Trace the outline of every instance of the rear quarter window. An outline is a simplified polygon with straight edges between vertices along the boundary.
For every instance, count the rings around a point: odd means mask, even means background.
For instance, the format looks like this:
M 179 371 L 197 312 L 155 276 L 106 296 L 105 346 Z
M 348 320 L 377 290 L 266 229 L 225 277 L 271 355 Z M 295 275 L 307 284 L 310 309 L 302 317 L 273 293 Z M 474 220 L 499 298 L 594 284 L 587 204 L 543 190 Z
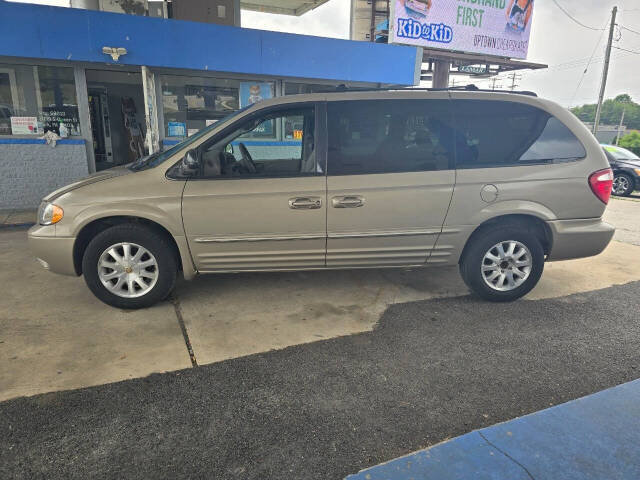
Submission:
M 506 166 L 516 166 L 574 161 L 585 157 L 586 152 L 582 144 L 570 130 L 559 120 L 541 109 L 524 104 L 505 101 L 453 100 L 456 129 L 456 158 L 458 168 L 482 168 Z

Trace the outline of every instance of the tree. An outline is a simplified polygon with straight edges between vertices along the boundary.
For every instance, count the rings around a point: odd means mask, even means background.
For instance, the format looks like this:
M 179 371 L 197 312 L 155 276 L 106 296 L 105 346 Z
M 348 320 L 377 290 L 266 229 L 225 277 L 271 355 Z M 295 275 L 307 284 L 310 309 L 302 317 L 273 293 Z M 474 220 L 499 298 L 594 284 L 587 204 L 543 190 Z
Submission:
M 619 124 L 623 109 L 625 112 L 624 124 L 631 129 L 640 129 L 640 105 L 634 102 L 629 94 L 621 94 L 612 99 L 607 99 L 603 104 L 601 114 L 601 124 L 615 125 Z M 585 122 L 591 122 L 595 121 L 596 104 L 587 104 L 582 106 L 572 108 L 571 111 L 581 120 Z
M 619 146 L 626 148 L 632 151 L 637 154 L 640 153 L 640 132 L 636 131 L 633 131 L 628 134 L 622 137 L 619 142 Z

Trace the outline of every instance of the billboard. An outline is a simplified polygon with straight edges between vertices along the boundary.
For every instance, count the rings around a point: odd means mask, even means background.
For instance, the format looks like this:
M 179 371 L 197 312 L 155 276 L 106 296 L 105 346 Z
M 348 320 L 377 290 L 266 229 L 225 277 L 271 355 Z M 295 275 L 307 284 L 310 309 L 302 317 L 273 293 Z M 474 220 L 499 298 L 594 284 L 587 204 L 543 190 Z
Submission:
M 389 42 L 458 51 L 524 59 L 528 49 L 534 0 L 391 0 L 391 12 Z

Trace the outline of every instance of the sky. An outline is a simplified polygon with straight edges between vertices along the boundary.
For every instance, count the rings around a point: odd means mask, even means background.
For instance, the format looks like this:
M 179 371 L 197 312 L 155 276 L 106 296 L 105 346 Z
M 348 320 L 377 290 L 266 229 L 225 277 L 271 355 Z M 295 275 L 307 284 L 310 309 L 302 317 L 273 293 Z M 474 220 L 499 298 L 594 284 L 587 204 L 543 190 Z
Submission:
M 551 99 L 567 107 L 597 102 L 608 30 L 593 30 L 579 25 L 561 11 L 552 0 L 534 0 L 530 45 L 527 60 L 549 65 L 548 69 L 533 71 L 521 71 L 522 78 L 517 83 L 519 89 L 535 91 L 539 96 Z M 640 0 L 555 0 L 579 22 L 595 29 L 607 28 L 613 6 L 618 5 L 617 27 L 615 33 L 611 62 L 605 97 L 610 98 L 622 93 L 628 93 L 636 101 L 640 103 Z M 350 0 L 330 0 L 321 6 L 299 17 L 267 14 L 242 10 L 241 19 L 243 27 L 338 38 L 349 38 Z M 456 83 L 475 83 L 480 87 L 488 88 L 490 81 L 456 76 Z M 31 3 L 42 3 L 68 6 L 68 0 L 31 0 Z M 496 82 L 505 88 L 511 81 L 506 79 Z M 617 49 L 623 48 L 637 53 L 633 53 Z M 621 25 L 638 33 L 621 28 Z
M 559 9 L 552 0 L 534 0 L 530 45 L 527 60 L 549 65 L 549 69 L 521 71 L 522 79 L 517 82 L 520 89 L 534 91 L 543 97 L 552 99 L 566 107 L 596 102 L 600 86 L 608 31 L 594 31 L 576 24 Z M 247 27 L 343 38 L 349 37 L 350 0 L 331 0 L 325 4 L 299 18 L 242 11 L 242 26 Z M 638 52 L 637 55 L 613 48 L 605 98 L 611 98 L 621 93 L 627 93 L 640 103 L 640 35 L 617 27 L 613 39 L 618 39 L 614 46 Z M 640 32 L 640 0 L 557 0 L 573 17 L 587 26 L 600 29 L 608 25 L 613 5 L 619 6 L 616 23 Z M 488 88 L 490 81 L 456 76 L 456 83 L 475 83 L 480 87 Z M 511 82 L 506 79 L 496 83 L 505 87 Z M 593 53 L 593 61 L 588 62 Z

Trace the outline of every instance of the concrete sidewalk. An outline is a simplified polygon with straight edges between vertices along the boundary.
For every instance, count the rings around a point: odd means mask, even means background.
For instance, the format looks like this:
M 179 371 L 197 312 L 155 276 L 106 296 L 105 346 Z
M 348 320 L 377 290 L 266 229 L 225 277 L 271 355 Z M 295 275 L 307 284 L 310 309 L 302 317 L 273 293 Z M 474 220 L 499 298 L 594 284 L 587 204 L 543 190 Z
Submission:
M 0 210 L 0 227 L 28 226 L 34 224 L 37 219 L 37 209 L 28 209 L 26 210 L 22 209 Z
M 636 380 L 573 401 L 503 423 L 472 432 L 429 448 L 362 471 L 357 474 L 348 476 L 346 480 L 404 480 L 491 479 L 520 480 L 543 479 L 605 479 L 634 480 L 640 478 L 640 380 Z

